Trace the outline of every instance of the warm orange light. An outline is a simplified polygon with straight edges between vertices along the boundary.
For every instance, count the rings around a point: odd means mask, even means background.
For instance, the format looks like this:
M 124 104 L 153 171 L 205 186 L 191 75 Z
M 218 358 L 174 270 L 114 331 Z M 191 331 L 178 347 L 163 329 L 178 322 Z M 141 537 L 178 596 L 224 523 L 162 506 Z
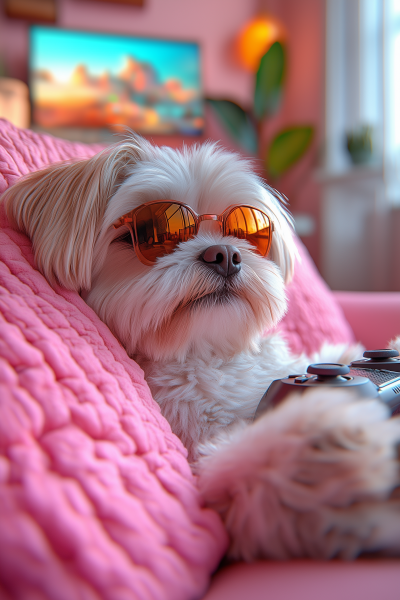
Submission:
M 277 20 L 268 16 L 259 16 L 252 20 L 242 29 L 237 40 L 237 55 L 242 66 L 249 70 L 253 71 L 257 70 L 261 59 L 271 45 L 277 41 L 284 41 L 286 37 L 286 33 L 282 24 Z

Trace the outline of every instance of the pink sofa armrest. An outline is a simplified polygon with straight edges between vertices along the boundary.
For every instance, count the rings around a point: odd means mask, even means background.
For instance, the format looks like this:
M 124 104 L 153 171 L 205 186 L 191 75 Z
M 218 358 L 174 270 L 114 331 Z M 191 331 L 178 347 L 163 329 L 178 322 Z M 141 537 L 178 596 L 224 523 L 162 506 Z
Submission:
M 346 318 L 353 330 L 357 341 L 361 342 L 365 347 L 370 349 L 379 348 L 386 348 L 389 341 L 400 334 L 400 292 L 360 292 L 334 291 L 333 293 L 335 298 L 341 307 Z
M 329 562 L 301 560 L 284 562 L 270 561 L 262 561 L 252 564 L 238 563 L 224 568 L 217 572 L 213 578 L 210 588 L 202 600 L 341 600 L 395 600 L 399 599 L 400 579 L 399 561 L 394 559 L 372 560 L 363 559 L 352 562 L 333 561 Z

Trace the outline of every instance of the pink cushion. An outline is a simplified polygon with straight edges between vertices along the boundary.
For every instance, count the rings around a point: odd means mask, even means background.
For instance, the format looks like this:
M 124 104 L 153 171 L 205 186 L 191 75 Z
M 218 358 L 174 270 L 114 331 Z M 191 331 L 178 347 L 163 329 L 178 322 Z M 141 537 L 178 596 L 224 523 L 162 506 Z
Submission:
M 335 343 L 346 343 L 350 344 L 355 342 L 355 336 L 339 304 L 331 291 L 320 275 L 306 249 L 298 238 L 296 242 L 301 260 L 296 266 L 293 280 L 287 288 L 287 294 L 289 306 L 287 314 L 281 322 L 278 328 L 288 341 L 293 352 L 298 353 L 304 352 L 308 354 L 318 351 L 324 342 Z
M 140 368 L 132 361 L 108 329 L 77 294 L 60 288 L 52 289 L 34 266 L 32 247 L 26 236 L 10 229 L 1 208 L 0 215 L 0 584 L 2 598 L 71 599 L 77 598 L 118 600 L 133 598 L 184 600 L 201 596 L 226 547 L 226 534 L 217 513 L 203 508 L 183 447 L 153 400 Z M 20 132 L 3 121 L 1 127 L 0 162 L 3 186 L 28 170 L 77 152 L 88 155 L 95 150 L 27 132 Z

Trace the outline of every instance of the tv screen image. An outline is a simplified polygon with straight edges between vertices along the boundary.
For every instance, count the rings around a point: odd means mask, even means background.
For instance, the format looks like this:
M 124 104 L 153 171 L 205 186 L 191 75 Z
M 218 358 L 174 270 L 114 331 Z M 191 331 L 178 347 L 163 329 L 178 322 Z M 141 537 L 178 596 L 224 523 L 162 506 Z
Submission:
M 202 133 L 204 124 L 200 66 L 200 49 L 196 43 L 132 37 L 39 26 L 32 26 L 30 32 L 30 85 L 34 123 L 42 128 L 73 127 L 118 129 L 123 126 L 145 134 L 182 134 L 197 135 Z

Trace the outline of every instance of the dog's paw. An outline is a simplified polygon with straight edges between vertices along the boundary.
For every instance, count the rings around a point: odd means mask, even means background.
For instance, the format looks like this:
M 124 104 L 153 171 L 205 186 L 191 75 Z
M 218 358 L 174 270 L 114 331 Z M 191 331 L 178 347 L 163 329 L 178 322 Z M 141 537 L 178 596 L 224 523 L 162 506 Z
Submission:
M 382 556 L 400 556 L 400 500 L 392 498 L 386 501 L 360 502 L 344 508 L 335 509 L 325 508 L 317 512 L 300 514 L 297 519 L 296 526 L 297 533 L 306 551 L 307 556 L 322 559 L 340 558 L 346 560 L 351 560 L 356 558 L 361 554 L 371 553 Z
M 203 456 L 197 468 L 200 488 L 207 505 L 216 509 L 223 518 L 231 538 L 230 558 L 252 560 L 261 557 L 281 559 L 298 556 L 329 557 L 338 555 L 347 557 L 356 555 L 363 550 L 372 550 L 368 511 L 362 508 L 369 504 L 385 502 L 394 488 L 400 483 L 396 447 L 400 440 L 400 419 L 390 419 L 386 407 L 378 400 L 360 400 L 349 391 L 323 390 L 312 390 L 300 396 L 291 397 L 251 425 L 232 432 L 203 449 Z M 350 535 L 344 526 L 335 523 L 335 514 L 345 522 L 348 511 L 359 514 L 359 527 L 354 527 Z

